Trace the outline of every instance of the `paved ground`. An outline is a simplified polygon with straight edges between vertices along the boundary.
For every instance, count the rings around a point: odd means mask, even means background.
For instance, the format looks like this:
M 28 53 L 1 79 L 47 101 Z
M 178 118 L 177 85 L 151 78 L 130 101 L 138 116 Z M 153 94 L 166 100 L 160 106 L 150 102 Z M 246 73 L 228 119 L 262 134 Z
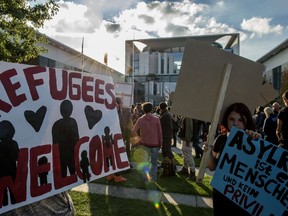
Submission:
M 208 197 L 204 197 L 193 195 L 182 194 L 174 193 L 163 193 L 159 191 L 155 190 L 140 189 L 134 188 L 130 188 L 118 186 L 107 185 L 91 183 L 83 184 L 79 186 L 72 189 L 72 190 L 84 192 L 94 193 L 102 195 L 108 195 L 116 197 L 125 198 L 144 200 L 149 200 L 155 202 L 161 201 L 170 203 L 175 205 L 180 204 L 198 207 L 202 207 L 213 208 L 212 198 Z M 174 153 L 180 153 L 181 151 L 178 144 L 177 145 L 178 148 L 173 148 Z M 207 170 L 206 174 L 213 175 L 213 172 Z M 196 170 L 196 176 L 198 171 Z M 180 169 L 181 167 L 176 168 Z

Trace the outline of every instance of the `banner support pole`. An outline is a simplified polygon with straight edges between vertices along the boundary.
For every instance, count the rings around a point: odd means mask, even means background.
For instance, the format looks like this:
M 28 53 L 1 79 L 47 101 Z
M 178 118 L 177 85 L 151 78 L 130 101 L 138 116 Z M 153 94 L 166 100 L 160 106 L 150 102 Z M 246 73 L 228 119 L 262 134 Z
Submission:
M 215 134 L 217 129 L 220 116 L 220 113 L 222 109 L 225 97 L 226 92 L 230 77 L 232 66 L 231 64 L 227 63 L 224 66 L 224 70 L 223 70 L 221 83 L 220 90 L 218 94 L 216 105 L 211 123 L 209 127 L 209 132 L 207 137 L 207 141 L 209 146 L 212 145 L 215 138 Z M 206 169 L 208 162 L 209 157 L 211 153 L 211 148 L 209 147 L 207 151 L 203 152 L 202 159 L 200 164 L 199 171 L 197 177 L 197 183 L 202 183 L 204 175 L 205 175 Z

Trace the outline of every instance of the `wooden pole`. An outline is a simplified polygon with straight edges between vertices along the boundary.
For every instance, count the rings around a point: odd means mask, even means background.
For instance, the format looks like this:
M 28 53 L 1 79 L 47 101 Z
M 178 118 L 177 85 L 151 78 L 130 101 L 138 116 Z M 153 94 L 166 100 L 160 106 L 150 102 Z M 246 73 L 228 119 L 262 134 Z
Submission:
M 228 63 L 226 63 L 223 70 L 221 84 L 221 88 L 218 94 L 216 105 L 213 115 L 212 121 L 209 128 L 209 134 L 208 132 L 207 142 L 209 146 L 212 145 L 215 138 L 215 134 L 217 129 L 220 116 L 220 113 L 222 109 L 225 97 L 225 95 L 229 81 L 230 76 L 232 67 L 232 65 Z M 198 174 L 197 177 L 197 183 L 202 183 L 203 178 L 205 174 L 207 165 L 208 163 L 209 156 L 211 153 L 211 148 L 207 148 L 209 149 L 205 152 L 203 152 L 202 160 L 201 161 Z

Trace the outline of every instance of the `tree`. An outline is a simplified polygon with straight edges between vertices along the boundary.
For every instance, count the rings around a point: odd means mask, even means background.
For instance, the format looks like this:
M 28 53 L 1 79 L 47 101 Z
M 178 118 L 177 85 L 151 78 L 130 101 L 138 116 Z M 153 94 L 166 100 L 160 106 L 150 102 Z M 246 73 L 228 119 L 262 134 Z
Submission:
M 51 19 L 59 11 L 59 7 L 54 0 L 47 0 L 46 3 L 41 4 L 33 2 L 30 0 L 1 0 L 0 5 L 0 60 L 10 62 L 24 62 L 32 58 L 36 58 L 39 54 L 43 52 L 48 52 L 45 48 L 40 46 L 36 46 L 39 42 L 46 43 L 45 35 L 40 34 L 37 30 L 41 27 L 43 27 L 45 21 Z

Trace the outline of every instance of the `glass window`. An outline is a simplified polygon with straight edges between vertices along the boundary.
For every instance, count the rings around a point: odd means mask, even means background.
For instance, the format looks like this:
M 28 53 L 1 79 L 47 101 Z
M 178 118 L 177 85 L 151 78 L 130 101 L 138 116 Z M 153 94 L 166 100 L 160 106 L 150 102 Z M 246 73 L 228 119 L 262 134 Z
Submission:
M 273 72 L 272 76 L 273 76 L 272 80 L 273 82 L 272 84 L 274 88 L 275 89 L 279 91 L 281 88 L 281 66 L 277 66 L 279 67 L 274 68 L 272 74 Z
M 165 56 L 161 55 L 161 74 L 164 74 L 164 57 Z
M 39 66 L 47 66 L 48 64 L 48 59 L 42 56 L 39 56 Z
M 139 61 L 134 61 L 134 69 L 139 69 Z
M 139 53 L 134 53 L 134 61 L 139 61 Z
M 174 55 L 173 56 L 174 61 L 173 65 L 174 65 L 173 69 L 173 73 L 175 74 L 179 74 L 181 66 L 183 56 L 183 52 L 174 52 L 170 54 Z

